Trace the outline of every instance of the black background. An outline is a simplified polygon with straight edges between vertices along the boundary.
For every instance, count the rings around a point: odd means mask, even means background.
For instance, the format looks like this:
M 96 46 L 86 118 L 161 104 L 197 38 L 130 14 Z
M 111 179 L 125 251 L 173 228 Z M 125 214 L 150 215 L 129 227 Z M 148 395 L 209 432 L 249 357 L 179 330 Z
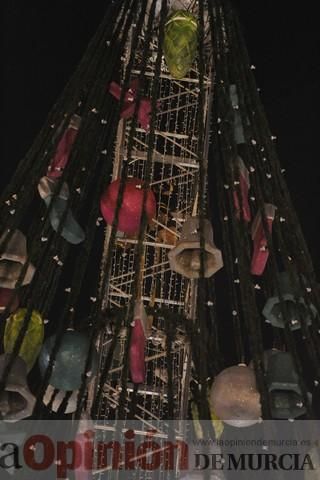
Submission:
M 319 248 L 320 238 L 319 187 L 320 182 L 318 145 L 319 131 L 319 49 L 318 18 L 308 2 L 305 4 L 272 0 L 256 2 L 236 0 L 235 4 L 238 9 L 252 63 L 256 66 L 255 74 L 272 131 L 277 138 L 278 151 L 282 165 L 286 168 L 287 181 L 312 254 L 317 273 L 320 269 Z M 3 80 L 2 97 L 1 185 L 9 180 L 17 164 L 26 152 L 40 128 L 48 112 L 76 66 L 89 40 L 94 33 L 108 4 L 108 0 L 92 0 L 82 5 L 76 0 L 60 0 L 39 2 L 20 0 L 7 0 L 2 6 L 2 76 Z

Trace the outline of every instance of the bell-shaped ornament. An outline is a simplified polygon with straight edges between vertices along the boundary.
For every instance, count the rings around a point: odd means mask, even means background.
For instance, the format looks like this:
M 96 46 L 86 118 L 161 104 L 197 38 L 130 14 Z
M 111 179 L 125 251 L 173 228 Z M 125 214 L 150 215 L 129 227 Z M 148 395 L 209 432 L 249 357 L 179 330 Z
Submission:
M 40 352 L 44 337 L 44 324 L 40 313 L 33 309 L 19 352 L 19 355 L 24 361 L 27 367 L 28 372 L 31 370 Z M 12 353 L 17 339 L 24 322 L 27 311 L 26 307 L 18 310 L 7 319 L 4 335 L 4 351 L 7 353 Z
M 186 76 L 193 64 L 196 56 L 198 36 L 198 26 L 197 19 L 190 12 L 182 10 L 175 10 L 168 18 L 165 25 L 165 32 L 163 49 L 165 60 L 171 75 L 176 79 L 181 79 Z
M 250 368 L 242 364 L 235 366 L 229 367 L 218 374 L 215 379 L 210 392 L 210 406 L 220 420 L 227 424 L 236 427 L 247 427 L 255 424 L 260 420 L 261 414 L 260 395 L 256 387 L 256 381 L 254 371 Z
M 46 205 L 50 210 L 49 216 L 51 225 L 54 231 L 58 231 L 61 222 L 65 215 L 65 211 L 67 210 L 67 212 L 60 235 L 71 244 L 80 244 L 85 238 L 85 233 L 74 217 L 71 211 L 68 207 L 69 189 L 68 185 L 64 182 L 58 190 L 59 180 L 45 176 L 40 179 L 38 186 L 38 191 L 41 197 L 44 201 Z M 57 190 L 57 196 L 54 195 Z M 53 205 L 50 207 L 51 203 L 53 201 Z
M 174 271 L 190 279 L 199 278 L 201 269 L 199 217 L 189 217 L 183 225 L 180 238 L 176 246 L 168 254 L 170 268 Z M 204 236 L 205 240 L 204 249 L 204 275 L 207 279 L 223 267 L 222 253 L 215 245 L 213 241 L 213 231 L 211 223 L 205 219 L 204 222 Z
M 11 289 L 14 289 L 24 265 L 27 261 L 27 244 L 25 235 L 20 230 L 15 230 L 4 248 L 4 246 L 8 233 L 5 233 L 0 239 L 0 287 Z M 23 278 L 21 285 L 26 285 L 30 283 L 33 277 L 35 270 L 34 266 L 30 263 L 29 263 Z
M 55 389 L 52 385 L 48 385 L 44 396 L 42 401 L 46 407 L 50 404 L 53 394 L 54 396 L 53 400 L 51 404 L 51 412 L 57 413 L 66 396 L 67 392 L 60 390 L 58 392 L 55 396 L 54 393 Z M 75 390 L 69 397 L 64 411 L 65 414 L 70 414 L 75 412 L 77 408 L 77 402 L 78 398 L 79 390 Z
M 313 304 L 308 307 L 301 293 L 298 278 L 294 277 L 292 282 L 289 273 L 285 272 L 281 272 L 278 276 L 279 285 L 284 303 L 283 308 L 288 317 L 288 324 L 291 330 L 296 330 L 301 328 L 301 318 L 303 318 L 306 325 L 311 325 L 312 319 L 316 317 L 318 312 Z M 284 328 L 286 323 L 285 319 L 283 317 L 280 298 L 275 292 L 274 296 L 270 297 L 267 301 L 262 311 L 267 323 L 271 323 L 275 327 Z
M 45 176 L 40 179 L 40 180 L 38 184 L 38 190 L 40 197 L 44 200 L 49 197 L 52 197 L 58 189 L 59 182 L 55 179 L 47 177 L 49 176 Z M 62 199 L 67 201 L 69 198 L 70 193 L 68 185 L 64 182 L 60 187 L 60 189 L 58 192 L 58 196 Z
M 79 389 L 82 383 L 82 377 L 84 373 L 90 345 L 90 337 L 81 332 L 69 330 L 64 333 L 57 353 L 55 359 L 49 383 L 53 387 L 60 390 L 69 391 L 73 391 Z M 56 334 L 46 339 L 39 356 L 39 366 L 42 377 L 45 375 L 56 340 Z M 98 356 L 94 347 L 92 353 L 92 359 L 89 371 L 87 372 L 88 382 L 97 371 L 98 361 Z
M 298 379 L 298 375 L 295 369 L 293 359 L 290 353 L 276 350 L 269 350 L 264 357 L 267 384 L 271 399 L 271 414 L 274 419 L 283 419 L 296 418 L 305 414 L 306 412 Z
M 27 368 L 26 364 L 22 358 L 16 356 L 6 382 L 5 389 L 0 394 L 0 419 L 7 422 L 16 422 L 32 415 L 36 400 L 30 391 L 27 382 Z M 10 354 L 2 354 L 0 357 L 0 378 L 2 378 L 3 374 L 10 359 Z

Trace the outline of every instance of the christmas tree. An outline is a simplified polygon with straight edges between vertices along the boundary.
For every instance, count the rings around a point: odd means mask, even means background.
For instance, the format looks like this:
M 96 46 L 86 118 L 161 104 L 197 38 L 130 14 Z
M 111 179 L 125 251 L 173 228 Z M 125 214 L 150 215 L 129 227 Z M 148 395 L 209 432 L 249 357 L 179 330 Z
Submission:
M 1 413 L 4 421 L 18 421 L 24 418 L 89 418 L 109 426 L 112 421 L 138 419 L 146 427 L 150 421 L 211 419 L 216 436 L 225 428 L 247 427 L 266 419 L 315 419 L 319 415 L 315 401 L 320 372 L 319 343 L 319 290 L 313 264 L 289 193 L 257 86 L 238 17 L 229 1 L 167 1 L 127 0 L 111 3 L 102 22 L 31 147 L 1 195 L 1 232 L 0 289 L 1 303 Z

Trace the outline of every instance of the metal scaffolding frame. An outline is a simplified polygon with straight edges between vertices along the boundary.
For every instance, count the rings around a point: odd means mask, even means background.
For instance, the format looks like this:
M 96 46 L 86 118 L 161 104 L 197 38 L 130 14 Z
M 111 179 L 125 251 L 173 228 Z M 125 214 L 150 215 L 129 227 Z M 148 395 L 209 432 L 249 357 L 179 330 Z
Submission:
M 199 161 L 197 153 L 198 146 L 197 117 L 199 94 L 199 74 L 195 63 L 187 77 L 180 80 L 172 79 L 163 58 L 157 99 L 160 106 L 157 112 L 154 147 L 152 153 L 152 170 L 151 187 L 157 199 L 157 213 L 144 238 L 144 264 L 142 270 L 141 298 L 146 306 L 160 306 L 185 315 L 191 322 L 195 315 L 197 283 L 170 270 L 168 253 L 178 240 L 181 227 L 188 216 L 198 214 L 198 179 Z M 159 319 L 154 319 L 146 345 L 146 383 L 139 386 L 136 416 L 148 429 L 150 421 L 158 423 L 161 434 L 161 420 L 165 420 L 167 413 L 166 347 L 165 342 L 164 322 Z M 134 267 L 136 238 L 118 232 L 104 304 L 104 308 L 109 308 L 125 306 L 131 297 L 133 281 L 135 276 Z M 148 153 L 148 132 L 136 127 L 132 151 L 128 160 L 127 151 L 131 120 L 119 120 L 112 181 L 119 177 L 123 161 L 128 161 L 128 176 L 145 179 L 145 166 Z M 186 419 L 192 363 L 189 343 L 183 325 L 179 325 L 173 344 L 172 357 L 173 361 L 174 405 L 175 419 Z M 118 343 L 100 405 L 98 430 L 101 435 L 112 428 L 110 419 L 115 417 L 121 388 L 120 381 L 127 330 L 124 326 L 119 334 Z M 209 124 L 208 113 L 212 95 L 210 51 L 206 50 L 206 69 L 204 78 L 205 100 L 205 111 L 204 126 Z M 157 51 L 157 39 L 154 38 L 150 47 L 151 53 L 145 73 L 145 96 L 151 95 L 155 70 L 153 58 Z M 102 365 L 107 354 L 113 333 L 108 330 L 102 334 L 97 345 Z M 139 62 L 144 43 L 141 36 L 131 80 L 140 75 Z M 108 226 L 105 233 L 104 258 L 101 269 L 103 275 L 112 227 Z M 197 2 L 178 0 L 180 8 L 186 8 L 198 15 Z M 132 384 L 127 383 L 127 412 L 133 389 Z M 182 435 L 178 425 L 176 433 Z M 125 50 L 130 53 L 130 43 Z M 128 61 L 128 56 L 124 61 L 124 68 Z M 143 478 L 149 478 L 147 472 Z

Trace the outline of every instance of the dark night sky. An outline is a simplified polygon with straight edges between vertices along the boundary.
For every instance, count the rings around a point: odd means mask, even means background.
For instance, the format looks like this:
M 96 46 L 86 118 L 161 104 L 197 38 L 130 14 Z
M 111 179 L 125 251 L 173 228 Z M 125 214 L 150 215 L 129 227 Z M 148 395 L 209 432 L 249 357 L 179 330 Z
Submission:
M 319 108 L 319 49 L 318 18 L 310 5 L 276 0 L 257 2 L 236 0 L 252 63 L 256 66 L 256 76 L 273 134 L 277 136 L 278 151 L 282 164 L 286 169 L 288 184 L 310 248 L 318 274 L 320 270 L 318 247 L 320 239 L 319 186 L 320 181 L 318 148 Z M 103 14 L 108 0 L 92 0 L 83 6 L 76 0 L 60 0 L 41 2 L 18 0 L 6 0 L 2 29 L 2 75 L 5 83 L 2 92 L 3 117 L 1 162 L 2 168 L 2 183 L 8 181 L 18 161 L 23 157 L 42 124 L 48 112 L 74 69 Z

